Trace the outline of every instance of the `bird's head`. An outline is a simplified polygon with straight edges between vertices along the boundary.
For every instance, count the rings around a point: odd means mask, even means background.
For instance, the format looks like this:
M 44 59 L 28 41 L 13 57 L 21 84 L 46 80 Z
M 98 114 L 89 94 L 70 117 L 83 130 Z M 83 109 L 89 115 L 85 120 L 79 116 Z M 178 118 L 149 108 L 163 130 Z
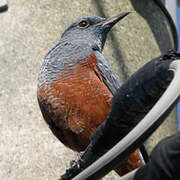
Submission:
M 68 38 L 68 40 L 86 40 L 90 41 L 97 47 L 99 51 L 102 51 L 104 45 L 106 40 L 107 35 L 111 28 L 119 21 L 129 14 L 131 12 L 125 12 L 111 18 L 104 18 L 96 16 L 88 16 L 80 18 L 73 22 L 64 32 L 61 37 L 64 38 Z

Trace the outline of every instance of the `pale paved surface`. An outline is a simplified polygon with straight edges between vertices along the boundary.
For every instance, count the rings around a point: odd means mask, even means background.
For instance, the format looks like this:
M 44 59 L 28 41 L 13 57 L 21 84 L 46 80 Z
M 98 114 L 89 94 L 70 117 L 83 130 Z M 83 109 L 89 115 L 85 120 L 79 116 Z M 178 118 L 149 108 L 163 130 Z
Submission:
M 18 180 L 22 179 L 31 180 L 35 179 L 42 180 L 48 179 L 51 180 L 57 179 L 65 170 L 69 165 L 69 161 L 74 158 L 74 153 L 70 150 L 64 147 L 52 134 L 43 120 L 37 103 L 36 94 L 36 88 L 38 72 L 43 61 L 43 57 L 48 51 L 58 40 L 63 30 L 75 17 L 67 18 L 66 12 L 70 13 L 75 5 L 81 7 L 77 2 L 72 2 L 71 6 L 62 1 L 52 3 L 52 0 L 47 1 L 27 0 L 9 0 L 9 9 L 7 12 L 0 14 L 0 100 L 0 180 L 13 179 Z
M 69 165 L 69 161 L 75 157 L 74 153 L 70 150 L 64 147 L 52 134 L 43 120 L 37 103 L 36 94 L 36 88 L 38 73 L 44 56 L 48 51 L 58 40 L 62 32 L 74 19 L 83 15 L 100 15 L 98 4 L 94 5 L 94 0 L 81 0 L 75 1 L 69 0 L 65 1 L 57 0 L 9 0 L 9 9 L 7 12 L 0 14 L 0 106 L 0 180 L 13 179 L 17 180 L 24 179 L 31 180 L 35 179 L 42 180 L 48 179 L 51 180 L 58 179 L 59 175 L 62 174 Z M 122 48 L 129 48 L 133 51 L 125 51 L 124 56 L 131 61 L 126 63 L 125 66 L 131 69 L 130 74 L 138 68 L 136 64 L 145 63 L 142 59 L 150 59 L 159 54 L 158 49 L 155 44 L 151 43 L 154 35 L 148 34 L 149 41 L 146 41 L 146 31 L 143 19 L 140 16 L 137 23 L 135 12 L 130 18 L 125 21 L 121 22 L 121 26 L 114 27 L 114 33 L 119 33 L 119 28 L 121 33 L 116 36 L 119 44 L 119 39 L 122 43 Z M 107 16 L 113 15 L 119 12 L 127 10 L 129 6 L 127 1 L 118 1 L 122 5 L 108 3 L 108 1 L 102 1 L 104 6 L 104 10 Z M 105 48 L 105 56 L 109 59 L 116 58 L 115 51 L 111 45 L 114 41 L 112 35 Z M 141 49 L 137 50 L 139 45 L 147 50 Z M 168 131 L 172 132 L 175 128 L 171 127 Z M 161 131 L 164 137 L 167 131 Z M 119 71 L 117 64 L 113 67 Z M 112 174 L 108 179 L 114 179 Z M 134 47 L 131 45 L 135 42 L 137 42 Z M 134 24 L 136 24 L 139 29 L 135 28 Z M 131 31 L 126 31 L 128 26 Z M 154 54 L 149 53 L 151 50 Z M 139 52 L 147 52 L 146 54 Z M 135 63 L 133 65 L 133 57 Z M 111 47 L 110 51 L 107 50 Z M 144 28 L 145 30 L 141 33 Z

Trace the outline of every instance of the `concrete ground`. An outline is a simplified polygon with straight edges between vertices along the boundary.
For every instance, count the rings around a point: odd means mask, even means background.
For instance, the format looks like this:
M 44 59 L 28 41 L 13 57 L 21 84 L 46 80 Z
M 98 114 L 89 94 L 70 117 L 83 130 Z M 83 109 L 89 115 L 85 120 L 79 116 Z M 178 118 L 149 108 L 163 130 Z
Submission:
M 73 152 L 58 141 L 52 134 L 42 118 L 38 105 L 36 95 L 37 78 L 41 64 L 45 55 L 52 46 L 58 41 L 63 29 L 73 20 L 65 17 L 66 11 L 71 11 L 65 1 L 57 1 L 53 3 L 51 0 L 47 1 L 43 1 L 31 0 L 27 1 L 23 0 L 9 0 L 9 7 L 8 11 L 0 14 L 0 179 L 5 180 L 9 179 L 13 180 L 44 180 L 46 179 L 51 180 L 58 179 L 69 165 L 70 160 L 74 159 L 77 156 Z M 57 5 L 60 8 L 52 8 Z M 78 2 L 71 2 L 75 3 L 76 7 Z M 65 9 L 59 12 L 61 8 Z
M 0 14 L 0 179 L 5 180 L 9 179 L 12 180 L 44 180 L 46 179 L 51 180 L 58 179 L 68 166 L 70 161 L 76 157 L 76 154 L 59 142 L 52 134 L 42 118 L 38 105 L 36 95 L 37 79 L 39 71 L 45 55 L 59 39 L 62 32 L 74 19 L 80 16 L 89 14 L 96 15 L 102 14 L 97 7 L 92 5 L 95 1 L 91 0 L 79 0 L 75 1 L 69 0 L 65 1 L 57 0 L 9 0 L 9 7 L 8 11 Z M 125 47 L 137 49 L 137 47 L 132 45 L 133 42 L 137 42 L 141 34 L 140 30 L 145 29 L 142 18 L 140 18 L 138 23 L 133 18 L 136 14 L 132 15 L 132 21 L 125 21 L 121 23 L 121 32 L 128 35 L 120 37 L 118 34 L 117 39 L 121 39 Z M 113 15 L 120 11 L 128 9 L 127 1 L 119 1 L 123 8 L 121 9 L 119 5 L 114 4 L 104 0 L 105 12 L 110 13 L 107 15 Z M 143 55 L 139 60 L 133 62 L 140 64 L 142 59 L 150 59 L 160 52 L 155 50 L 156 46 L 154 45 L 145 46 L 146 37 L 142 33 L 141 41 L 136 44 L 154 53 L 153 56 L 149 53 Z M 127 59 L 138 57 L 140 53 L 134 50 L 130 53 L 126 51 Z M 106 57 L 109 56 L 108 59 L 115 57 L 111 46 L 111 52 L 106 50 Z M 133 71 L 138 67 L 129 61 L 126 67 L 134 67 Z M 132 31 L 127 33 L 123 23 L 129 26 Z M 133 23 L 139 24 L 139 29 L 132 28 Z M 107 179 L 114 179 L 116 175 L 112 173 Z M 111 42 L 115 42 L 113 36 L 111 36 Z M 153 34 L 151 33 L 152 37 L 148 42 L 153 41 Z M 134 33 L 136 39 L 131 39 Z M 119 33 L 117 27 L 114 32 Z M 146 52 L 146 50 L 141 50 L 139 51 Z M 108 44 L 105 48 L 110 47 Z M 114 67 L 118 67 L 116 64 Z M 164 131 L 164 134 L 168 133 Z

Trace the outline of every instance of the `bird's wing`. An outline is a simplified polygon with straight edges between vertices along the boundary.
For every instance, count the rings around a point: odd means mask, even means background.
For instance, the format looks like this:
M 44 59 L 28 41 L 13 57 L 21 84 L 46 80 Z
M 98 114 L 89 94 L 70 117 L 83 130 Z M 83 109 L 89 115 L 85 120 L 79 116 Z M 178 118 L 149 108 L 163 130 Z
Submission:
M 120 84 L 119 79 L 117 75 L 114 71 L 111 66 L 104 57 L 99 51 L 94 51 L 94 53 L 98 61 L 97 66 L 98 70 L 100 73 L 102 77 L 103 81 L 106 85 L 113 95 L 114 95 L 118 88 L 120 88 Z
M 114 96 L 115 92 L 116 94 L 116 92 L 120 87 L 121 86 L 120 83 L 119 79 L 117 75 L 114 71 L 111 66 L 104 57 L 99 51 L 94 51 L 94 53 L 96 56 L 98 61 L 97 66 L 98 70 L 100 73 L 102 77 L 103 81 Z M 143 144 L 140 148 L 140 153 L 142 157 L 141 156 L 142 161 L 146 162 L 148 161 L 148 157 L 146 149 L 144 145 Z

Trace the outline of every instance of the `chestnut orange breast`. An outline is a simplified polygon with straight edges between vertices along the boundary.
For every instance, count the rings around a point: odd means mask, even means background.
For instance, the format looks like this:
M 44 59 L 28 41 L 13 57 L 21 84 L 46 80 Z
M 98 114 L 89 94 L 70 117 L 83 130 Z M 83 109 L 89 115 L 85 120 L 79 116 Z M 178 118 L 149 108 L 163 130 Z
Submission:
M 62 74 L 55 79 L 48 86 L 45 82 L 41 85 L 38 91 L 38 98 L 41 110 L 43 114 L 44 118 L 49 125 L 51 129 L 58 139 L 67 146 L 74 150 L 79 151 L 84 150 L 89 143 L 89 137 L 96 129 L 106 118 L 110 110 L 110 106 L 112 98 L 112 94 L 104 83 L 100 74 L 97 68 L 97 58 L 92 52 L 89 57 L 75 65 L 71 67 L 67 67 Z

